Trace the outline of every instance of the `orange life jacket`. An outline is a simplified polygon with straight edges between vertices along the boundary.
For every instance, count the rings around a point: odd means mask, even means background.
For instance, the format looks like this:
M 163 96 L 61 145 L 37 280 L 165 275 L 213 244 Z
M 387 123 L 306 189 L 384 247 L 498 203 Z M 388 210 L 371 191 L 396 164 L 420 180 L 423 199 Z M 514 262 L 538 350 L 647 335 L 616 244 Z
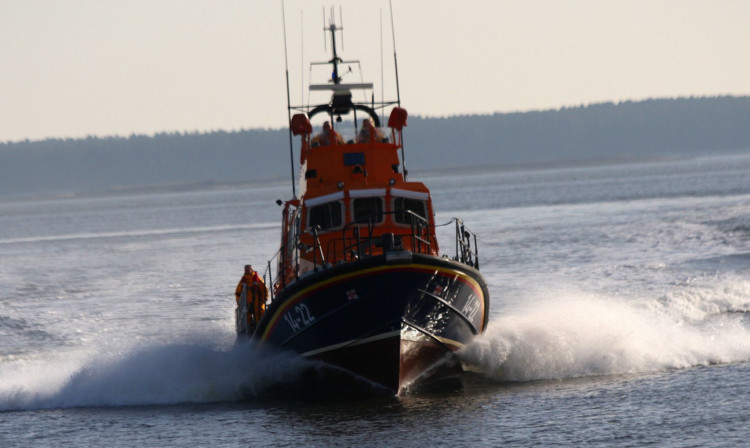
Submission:
M 266 302 L 268 295 L 267 287 L 256 271 L 251 274 L 243 275 L 238 284 L 235 292 L 236 300 L 238 306 L 240 301 L 243 287 L 245 287 L 247 300 L 247 305 L 249 309 L 247 316 L 248 324 L 257 323 L 265 312 Z

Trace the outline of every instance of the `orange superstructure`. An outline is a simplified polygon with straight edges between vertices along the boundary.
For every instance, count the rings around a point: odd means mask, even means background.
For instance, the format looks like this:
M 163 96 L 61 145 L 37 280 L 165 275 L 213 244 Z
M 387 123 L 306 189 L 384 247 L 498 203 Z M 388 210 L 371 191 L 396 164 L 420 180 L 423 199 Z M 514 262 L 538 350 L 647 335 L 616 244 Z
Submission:
M 318 146 L 311 140 L 312 128 L 305 114 L 295 115 L 292 120 L 293 133 L 301 138 L 300 200 L 289 201 L 285 204 L 282 249 L 278 263 L 278 272 L 285 273 L 275 284 L 276 292 L 301 275 L 317 268 L 354 260 L 364 256 L 382 254 L 384 250 L 403 248 L 418 253 L 437 255 L 440 250 L 434 232 L 434 215 L 429 190 L 422 182 L 405 182 L 398 151 L 402 148 L 402 131 L 406 123 L 407 111 L 395 106 L 389 120 L 390 132 L 377 142 L 373 136 L 368 143 L 356 143 L 352 140 L 342 144 L 333 139 L 331 145 Z M 296 240 L 296 247 L 289 246 Z

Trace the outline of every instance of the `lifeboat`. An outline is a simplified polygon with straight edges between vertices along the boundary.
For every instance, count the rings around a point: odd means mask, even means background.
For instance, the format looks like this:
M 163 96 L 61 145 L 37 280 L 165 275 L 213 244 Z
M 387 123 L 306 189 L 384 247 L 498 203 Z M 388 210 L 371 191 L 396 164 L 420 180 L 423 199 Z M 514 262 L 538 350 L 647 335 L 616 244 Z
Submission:
M 252 339 L 259 345 L 292 351 L 306 358 L 322 361 L 376 384 L 396 395 L 423 381 L 440 379 L 462 370 L 455 353 L 487 328 L 490 292 L 480 272 L 476 236 L 456 217 L 448 225 L 455 227 L 455 239 L 448 245 L 455 253 L 442 253 L 437 239 L 433 205 L 429 189 L 422 182 L 408 181 L 404 161 L 403 135 L 409 113 L 397 101 L 363 104 L 352 102 L 352 90 L 372 90 L 372 83 L 346 84 L 338 74 L 340 60 L 335 45 L 335 33 L 340 30 L 332 21 L 327 31 L 331 33 L 333 74 L 327 84 L 311 85 L 311 90 L 330 90 L 329 102 L 301 107 L 290 107 L 290 134 L 299 139 L 299 194 L 283 203 L 280 249 L 268 265 L 262 279 L 250 268 L 237 290 L 236 328 L 240 339 Z M 319 132 L 314 134 L 311 122 L 315 118 L 326 120 Z M 391 110 L 384 127 L 376 109 Z M 354 132 L 343 131 L 344 124 L 350 125 Z

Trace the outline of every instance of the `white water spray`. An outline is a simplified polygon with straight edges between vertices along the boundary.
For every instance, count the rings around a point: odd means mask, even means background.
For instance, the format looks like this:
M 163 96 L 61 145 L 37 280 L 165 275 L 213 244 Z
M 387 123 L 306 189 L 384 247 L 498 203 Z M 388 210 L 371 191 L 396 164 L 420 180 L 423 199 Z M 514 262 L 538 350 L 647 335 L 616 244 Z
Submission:
M 181 343 L 167 344 L 152 343 L 118 350 L 58 354 L 6 362 L 0 376 L 0 410 L 11 410 L 92 406 L 118 406 L 235 401 L 254 397 L 276 384 L 293 381 L 309 363 L 297 357 L 282 353 L 260 351 L 248 344 L 217 348 L 214 339 L 203 337 Z
M 750 282 L 740 277 L 734 277 L 697 283 L 655 300 L 624 299 L 576 292 L 565 293 L 551 292 L 546 297 L 529 298 L 527 306 L 523 306 L 492 321 L 487 331 L 461 352 L 462 361 L 500 380 L 523 381 L 656 371 L 717 363 L 743 362 L 750 360 Z

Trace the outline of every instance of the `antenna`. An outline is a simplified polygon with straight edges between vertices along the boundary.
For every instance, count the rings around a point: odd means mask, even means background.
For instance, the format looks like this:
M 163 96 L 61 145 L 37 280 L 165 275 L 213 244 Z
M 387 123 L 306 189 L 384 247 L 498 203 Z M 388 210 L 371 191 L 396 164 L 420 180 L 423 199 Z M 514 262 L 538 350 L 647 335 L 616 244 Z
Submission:
M 381 7 L 380 12 L 380 49 L 381 81 L 380 86 L 381 84 L 381 102 L 383 103 L 385 102 L 384 91 L 384 62 L 383 39 L 383 12 Z M 381 109 L 381 121 L 385 120 L 384 119 L 384 109 Z
M 313 77 L 312 72 L 312 63 L 309 68 L 308 75 L 308 79 L 310 84 L 313 82 L 311 81 Z M 308 91 L 307 100 L 307 104 L 311 103 L 310 102 L 311 93 L 311 89 L 309 88 L 306 90 Z
M 343 15 L 342 8 L 340 5 L 340 20 L 339 20 L 341 28 L 340 28 L 343 32 Z M 341 36 L 341 41 L 342 51 L 345 50 L 344 41 L 344 34 L 342 31 Z
M 300 11 L 300 37 L 301 41 L 300 46 L 300 80 L 301 88 L 300 92 L 301 100 L 301 104 L 305 103 L 304 102 L 304 77 L 304 22 L 303 11 Z
M 397 103 L 399 107 L 401 106 L 400 95 L 399 81 L 397 59 L 396 53 L 395 32 L 395 28 L 393 16 L 392 0 L 389 0 L 389 4 L 391 20 L 392 34 L 394 54 L 394 63 L 396 82 L 397 99 Z M 403 139 L 403 134 L 401 137 L 401 152 L 402 166 L 404 179 L 406 182 L 407 178 L 408 171 L 406 168 L 405 155 Z
M 391 17 L 392 35 L 394 54 L 394 61 L 396 81 L 397 98 L 397 102 L 399 107 L 401 106 L 400 97 L 398 70 L 396 51 L 395 33 L 395 29 L 393 15 L 392 0 L 389 0 L 390 13 Z
M 336 85 L 340 84 L 341 78 L 339 75 L 339 64 L 343 62 L 337 53 L 336 38 L 336 31 L 341 31 L 344 29 L 336 25 L 335 14 L 335 9 L 331 6 L 329 26 L 325 27 L 325 10 L 324 13 L 324 32 L 330 32 L 332 43 L 332 59 L 328 62 L 333 65 L 333 72 L 329 81 Z M 342 34 L 342 40 L 343 38 L 343 32 Z
M 288 123 L 290 152 L 290 161 L 291 175 L 293 194 L 293 198 L 296 198 L 296 192 L 294 170 L 293 143 L 291 124 L 291 106 L 290 95 L 289 72 L 288 65 L 287 42 L 285 16 L 284 0 L 281 1 L 282 10 L 282 16 L 284 39 L 285 66 L 286 82 L 287 104 Z

